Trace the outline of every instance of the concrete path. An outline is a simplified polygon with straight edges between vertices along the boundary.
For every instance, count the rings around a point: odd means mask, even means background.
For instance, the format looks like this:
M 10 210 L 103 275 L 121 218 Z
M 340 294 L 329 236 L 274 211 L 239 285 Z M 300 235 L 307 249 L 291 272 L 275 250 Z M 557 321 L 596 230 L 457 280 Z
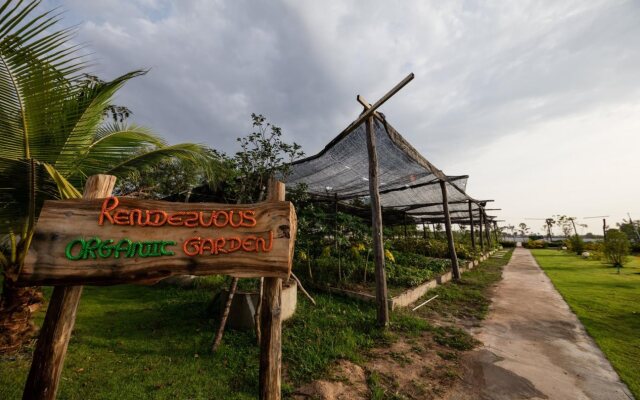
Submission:
M 535 261 L 529 250 L 518 247 L 504 271 L 502 280 L 496 290 L 489 316 L 474 335 L 485 345 L 479 350 L 474 352 L 466 362 L 468 370 L 464 379 L 466 388 L 460 391 L 466 395 L 452 398 L 487 399 L 547 399 L 570 400 L 590 399 L 597 400 L 626 400 L 634 399 L 608 361 Z

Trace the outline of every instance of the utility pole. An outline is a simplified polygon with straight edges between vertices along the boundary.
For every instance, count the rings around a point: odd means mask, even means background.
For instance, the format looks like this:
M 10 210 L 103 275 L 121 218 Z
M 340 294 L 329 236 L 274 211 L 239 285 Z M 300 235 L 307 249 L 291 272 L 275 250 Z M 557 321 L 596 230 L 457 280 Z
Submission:
M 627 214 L 629 218 L 630 223 L 635 232 L 638 239 L 640 242 L 640 231 L 639 233 L 638 228 L 636 225 L 633 221 L 630 215 L 630 213 L 627 213 Z

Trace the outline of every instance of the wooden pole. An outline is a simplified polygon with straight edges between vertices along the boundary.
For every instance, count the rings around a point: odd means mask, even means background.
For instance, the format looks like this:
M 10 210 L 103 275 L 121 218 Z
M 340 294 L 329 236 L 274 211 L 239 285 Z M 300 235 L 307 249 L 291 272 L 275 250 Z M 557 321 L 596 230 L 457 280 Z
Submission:
M 603 218 L 603 241 L 606 241 L 606 220 L 607 219 Z
M 232 305 L 233 299 L 237 289 L 238 279 L 237 277 L 232 277 L 232 281 L 230 287 L 228 297 L 226 301 L 221 320 L 220 324 L 212 345 L 211 351 L 215 353 L 220 344 L 223 337 L 230 310 Z
M 472 202 L 470 199 L 468 202 L 469 213 L 470 223 L 470 230 L 471 242 L 473 250 L 477 249 L 476 248 L 475 231 L 473 213 L 472 206 Z
M 453 234 L 451 224 L 448 202 L 448 197 L 446 185 L 446 181 L 440 181 L 442 195 L 444 219 L 449 252 L 452 264 L 452 271 L 453 279 L 459 280 L 461 276 L 460 273 L 457 256 L 455 249 Z
M 427 235 L 426 226 L 423 220 L 422 224 L 423 230 L 423 238 L 426 239 L 427 239 Z
M 411 73 L 406 77 L 393 88 L 378 100 L 377 102 L 370 106 L 369 107 L 367 102 L 361 101 L 361 96 L 357 95 L 357 99 L 366 109 L 358 118 L 357 120 L 353 122 L 350 126 L 353 129 L 361 124 L 362 122 L 367 121 L 371 118 L 373 118 L 374 112 L 383 104 L 399 91 L 415 77 L 413 73 Z
M 334 244 L 336 252 L 337 254 L 338 252 L 338 204 L 337 193 L 335 193 L 334 198 Z
M 281 346 L 281 309 L 282 279 L 266 277 L 264 281 L 264 290 L 262 298 L 263 305 L 261 313 L 260 367 L 259 378 L 259 400 L 281 400 L 281 363 L 282 359 Z M 269 185 L 268 197 L 267 201 L 274 202 L 285 200 L 285 187 L 284 183 L 271 179 Z
M 487 218 L 486 211 L 485 213 L 483 208 L 484 215 L 485 231 L 485 232 L 488 249 L 491 250 L 492 246 L 490 232 L 490 226 Z
M 378 167 L 376 145 L 376 138 L 374 130 L 374 121 L 372 116 L 367 121 L 366 126 L 369 169 L 369 186 L 372 216 L 372 234 L 375 265 L 376 292 L 377 310 L 377 322 L 379 326 L 387 327 L 389 323 L 389 313 L 387 301 L 387 288 L 383 240 L 383 232 L 382 215 L 380 203 L 379 186 Z
M 79 286 L 55 286 L 34 352 L 30 371 L 24 388 L 23 400 L 55 400 L 69 340 L 75 323 L 76 314 L 83 287 Z M 115 176 L 105 175 L 95 175 L 88 178 L 84 190 L 83 199 L 91 199 L 110 197 L 116 181 Z
M 483 210 L 481 206 L 479 206 L 479 233 L 480 247 L 482 252 L 484 253 L 485 251 L 485 247 L 483 235 Z
M 404 235 L 404 239 L 406 240 L 408 235 L 407 234 L 407 222 L 406 213 L 403 213 L 403 217 Z

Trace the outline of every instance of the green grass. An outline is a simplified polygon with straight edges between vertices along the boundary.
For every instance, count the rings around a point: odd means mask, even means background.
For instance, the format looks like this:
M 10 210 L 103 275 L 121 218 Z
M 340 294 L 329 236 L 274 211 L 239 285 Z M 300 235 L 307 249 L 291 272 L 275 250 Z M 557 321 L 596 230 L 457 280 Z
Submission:
M 212 287 L 189 290 L 123 285 L 111 287 L 85 287 L 78 312 L 76 326 L 69 347 L 59 390 L 59 399 L 138 399 L 143 398 L 166 399 L 255 399 L 258 387 L 258 351 L 253 333 L 227 330 L 222 345 L 216 355 L 208 351 L 219 319 L 211 309 Z M 363 355 L 362 350 L 387 339 L 388 335 L 373 327 L 375 308 L 370 305 L 322 294 L 314 294 L 318 304 L 315 308 L 300 295 L 295 319 L 285 322 L 283 330 L 283 359 L 285 363 L 285 392 L 302 382 L 322 376 L 332 362 L 340 358 L 359 360 Z M 30 363 L 30 353 L 26 351 L 18 356 L 0 360 L 0 399 L 20 399 Z M 39 325 L 42 321 L 44 312 L 39 312 L 36 321 Z
M 227 330 L 222 345 L 214 356 L 209 350 L 219 317 L 211 305 L 213 296 L 222 283 L 221 279 L 209 277 L 206 285 L 191 290 L 127 285 L 108 287 L 85 287 L 78 312 L 75 329 L 68 350 L 59 390 L 58 399 L 116 399 L 120 400 L 145 398 L 164 399 L 253 399 L 257 397 L 258 381 L 258 351 L 253 333 Z M 315 292 L 316 306 L 311 305 L 303 296 L 299 296 L 298 309 L 294 318 L 285 322 L 283 329 L 283 390 L 285 395 L 304 382 L 327 376 L 330 368 L 337 359 L 346 359 L 361 363 L 366 359 L 368 348 L 389 345 L 398 335 L 417 336 L 429 330 L 437 342 L 452 349 L 463 350 L 473 346 L 470 335 L 455 327 L 432 326 L 422 313 L 412 313 L 408 310 L 392 312 L 392 328 L 386 333 L 374 327 L 375 305 Z M 445 285 L 435 290 L 447 301 L 434 306 L 442 312 L 477 315 L 484 313 L 488 302 L 487 287 L 499 277 L 501 263 L 491 258 L 480 268 L 464 274 L 462 283 Z M 30 364 L 30 348 L 22 353 L 0 359 L 0 399 L 20 399 Z M 36 314 L 36 322 L 41 325 L 44 312 Z
M 636 257 L 617 274 L 616 269 L 599 261 L 585 260 L 578 256 L 555 250 L 532 250 L 533 255 L 561 294 L 610 361 L 623 380 L 629 387 L 636 398 L 640 398 L 640 325 L 640 257 Z
M 455 282 L 437 287 L 426 294 L 422 301 L 437 295 L 439 297 L 418 310 L 420 314 L 427 317 L 434 312 L 441 316 L 470 321 L 479 321 L 485 318 L 491 302 L 491 289 L 497 282 L 501 280 L 503 267 L 509 262 L 513 250 L 509 249 L 502 257 L 491 257 L 480 264 L 480 266 L 463 273 L 460 282 Z

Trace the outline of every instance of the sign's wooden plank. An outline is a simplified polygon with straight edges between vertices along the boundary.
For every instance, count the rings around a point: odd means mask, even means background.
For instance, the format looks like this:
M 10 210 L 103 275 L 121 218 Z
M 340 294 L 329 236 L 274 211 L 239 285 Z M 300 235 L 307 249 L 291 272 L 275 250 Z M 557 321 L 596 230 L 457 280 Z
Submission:
M 42 210 L 31 247 L 20 274 L 19 283 L 25 285 L 106 285 L 122 283 L 153 281 L 175 274 L 207 275 L 226 274 L 241 277 L 289 277 L 296 231 L 296 215 L 291 202 L 268 202 L 250 205 L 238 205 L 203 203 L 177 203 L 112 197 L 107 199 L 47 201 Z

